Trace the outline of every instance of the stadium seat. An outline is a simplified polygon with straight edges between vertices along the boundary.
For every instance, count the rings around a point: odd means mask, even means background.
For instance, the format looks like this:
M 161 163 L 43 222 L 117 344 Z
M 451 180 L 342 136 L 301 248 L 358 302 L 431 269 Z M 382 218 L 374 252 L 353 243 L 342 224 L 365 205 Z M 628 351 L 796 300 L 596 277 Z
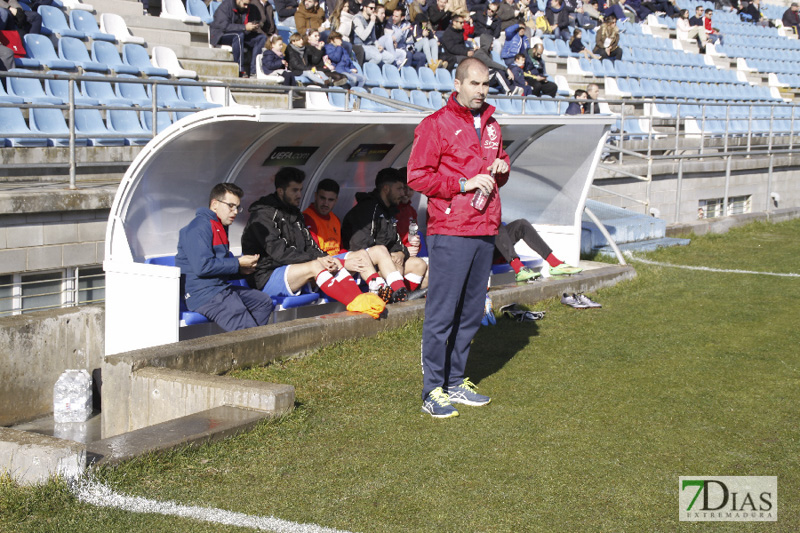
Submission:
M 20 97 L 16 96 L 8 95 L 2 83 L 0 83 L 0 103 L 16 104 L 20 104 L 24 103 L 24 99 Z
M 156 67 L 166 69 L 172 76 L 180 78 L 188 78 L 197 79 L 197 72 L 182 68 L 175 52 L 170 48 L 163 46 L 154 46 L 152 49 L 152 64 Z
M 420 83 L 420 89 L 428 91 L 435 91 L 439 90 L 439 83 L 433 71 L 428 67 L 423 66 L 419 68 L 418 72 Z
M 126 64 L 131 65 L 136 67 L 147 76 L 169 76 L 169 72 L 167 69 L 154 67 L 151 62 L 146 49 L 142 45 L 128 43 L 123 45 L 123 60 Z
M 153 90 L 156 90 L 157 97 L 156 98 L 158 107 L 181 108 L 196 108 L 196 106 L 178 96 L 174 85 L 160 84 L 158 86 L 152 85 L 148 85 L 148 93 L 152 98 Z M 158 77 L 150 77 L 150 80 L 157 81 L 155 80 L 166 81 L 166 78 Z
M 91 53 L 94 61 L 108 65 L 115 74 L 141 75 L 141 70 L 134 66 L 129 65 L 123 62 L 119 54 L 115 45 L 105 41 L 94 41 L 91 45 Z
M 104 13 L 100 15 L 100 31 L 114 35 L 117 40 L 121 43 L 130 43 L 144 45 L 145 41 L 144 38 L 132 35 L 129 30 L 123 18 L 117 14 L 109 13 Z
M 102 32 L 98 26 L 94 15 L 84 10 L 71 10 L 69 13 L 69 19 L 72 29 L 82 32 L 89 36 L 93 40 L 98 41 L 106 41 L 116 43 L 116 38 L 113 34 Z
M 162 9 L 160 17 L 163 18 L 178 20 L 187 23 L 201 24 L 203 22 L 200 17 L 189 15 L 181 0 L 162 0 Z
M 109 106 L 132 106 L 135 102 L 120 97 L 115 93 L 110 81 L 90 81 L 84 80 L 81 83 L 83 93 L 88 97 L 97 99 L 102 105 Z
M 420 90 L 416 89 L 411 91 L 411 102 L 416 105 L 430 109 L 433 109 L 426 93 Z
M 143 127 L 139 118 L 139 114 L 134 110 L 109 110 L 107 113 L 107 123 L 108 129 L 124 136 L 125 145 L 143 145 L 150 141 L 151 135 L 151 131 Z
M 45 147 L 48 143 L 46 139 L 23 138 L 14 137 L 16 135 L 23 135 L 32 133 L 25 121 L 21 110 L 13 107 L 0 107 L 0 135 L 6 147 Z
M 52 6 L 42 5 L 37 7 L 37 11 L 42 18 L 42 34 L 46 35 L 49 33 L 61 37 L 71 37 L 81 39 L 86 39 L 87 35 L 83 32 L 74 29 L 70 27 L 64 14 L 61 10 Z
M 392 100 L 395 100 L 399 102 L 407 103 L 411 103 L 408 93 L 402 89 L 396 88 L 391 90 L 391 96 Z
M 65 103 L 69 102 L 69 81 L 66 79 L 44 79 L 44 90 L 47 95 L 60 98 Z M 74 99 L 74 105 L 99 105 L 100 103 L 98 99 L 88 97 L 81 92 L 78 81 L 74 83 L 75 90 Z M 52 70 L 47 73 L 53 75 L 57 75 L 70 76 L 67 72 Z
M 14 76 L 6 78 L 9 96 L 16 96 L 22 98 L 26 103 L 39 104 L 61 105 L 65 102 L 60 98 L 52 96 L 48 96 L 43 89 L 41 81 L 35 78 L 19 77 Z M 31 73 L 22 69 L 13 69 L 11 73 L 18 74 Z
M 269 75 L 263 72 L 262 60 L 263 54 L 258 54 L 256 61 L 256 79 L 268 81 L 278 84 L 283 84 L 283 77 L 278 75 Z
M 412 67 L 408 66 L 404 66 L 401 70 L 402 86 L 409 90 L 421 89 L 421 83 L 418 75 L 416 70 Z
M 58 53 L 61 58 L 68 61 L 72 61 L 85 71 L 90 72 L 103 73 L 107 73 L 111 70 L 109 66 L 95 61 L 92 61 L 86 48 L 84 43 L 76 38 L 68 37 L 61 37 L 58 42 Z
M 362 99 L 362 109 L 367 110 L 382 112 L 390 112 L 397 111 L 397 109 L 387 105 L 377 102 L 370 100 Z M 384 89 L 380 87 L 375 87 L 370 90 L 373 95 L 389 99 L 390 97 L 388 92 Z M 365 109 L 363 105 L 366 101 L 368 109 Z
M 435 74 L 437 79 L 438 85 L 438 90 L 445 92 L 450 92 L 454 90 L 454 83 L 453 78 L 449 70 L 442 68 L 437 69 Z
M 305 91 L 305 109 L 325 110 L 328 111 L 341 109 L 331 104 L 326 93 L 315 91 Z
M 194 16 L 200 18 L 203 23 L 210 25 L 213 20 L 213 14 L 210 13 L 209 8 L 202 0 L 187 0 L 186 5 L 187 15 Z
M 384 88 L 390 89 L 401 88 L 403 85 L 399 69 L 394 65 L 385 63 L 382 67 L 382 75 L 384 79 Z
M 152 98 L 148 94 L 144 84 L 138 83 L 133 83 L 117 82 L 115 86 L 115 92 L 118 97 L 126 100 L 136 106 L 140 106 L 150 108 L 152 107 Z M 134 76 L 126 74 L 120 74 L 116 79 L 139 79 Z
M 380 67 L 376 64 L 371 62 L 365 62 L 362 68 L 366 78 L 365 85 L 367 87 L 374 87 L 383 86 L 385 83 Z
M 84 3 L 80 0 L 61 0 L 62 4 L 71 10 L 82 10 L 94 13 L 95 9 L 93 5 Z
M 332 91 L 327 93 L 328 100 L 330 105 L 338 109 L 344 109 L 346 104 L 346 93 L 343 91 Z
M 39 61 L 50 69 L 58 69 L 73 70 L 78 68 L 78 65 L 73 61 L 66 60 L 62 59 L 57 55 L 49 38 L 41 35 L 28 33 L 23 37 L 26 50 L 31 57 Z
M 218 107 L 221 107 L 220 104 L 209 102 L 206 98 L 202 85 L 198 84 L 186 85 L 182 85 L 178 86 L 178 96 L 185 101 L 190 102 L 196 109 L 206 109 Z M 314 94 L 321 94 L 327 103 L 324 93 L 320 93 L 314 92 Z
M 106 126 L 102 118 L 100 111 L 96 109 L 75 109 L 75 131 L 79 134 L 89 136 L 88 139 L 89 146 L 122 146 L 126 143 L 123 138 L 105 138 L 99 136 L 113 133 Z
M 69 146 L 69 129 L 61 109 L 51 108 L 34 108 L 30 109 L 30 131 L 54 136 L 47 139 L 47 146 Z M 89 142 L 85 139 L 75 138 L 75 146 L 86 146 Z
M 169 112 L 163 111 L 158 111 L 157 114 L 156 133 L 161 133 L 165 129 L 172 124 L 172 119 Z M 149 131 L 152 131 L 153 124 L 152 121 L 152 111 L 143 111 L 142 116 L 145 128 Z
M 436 91 L 433 91 L 427 94 L 432 108 L 435 110 L 442 108 L 445 104 L 444 98 L 440 92 Z
M 235 106 L 239 105 L 233 96 L 224 86 L 211 84 L 213 85 L 207 85 L 205 89 L 207 100 L 214 103 L 217 103 L 223 106 Z

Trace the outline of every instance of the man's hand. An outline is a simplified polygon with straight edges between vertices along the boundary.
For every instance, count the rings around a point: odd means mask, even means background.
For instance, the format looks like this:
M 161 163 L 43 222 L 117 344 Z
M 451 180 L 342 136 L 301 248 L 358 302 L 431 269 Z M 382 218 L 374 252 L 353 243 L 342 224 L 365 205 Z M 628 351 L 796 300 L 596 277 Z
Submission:
M 509 166 L 503 159 L 497 158 L 489 167 L 488 169 L 490 173 L 493 172 L 496 174 L 503 174 L 509 171 Z
M 514 78 L 513 72 L 512 72 L 510 68 L 508 69 L 507 70 L 507 76 L 509 80 L 513 80 Z
M 469 50 L 467 53 L 467 57 L 472 57 L 474 55 L 474 51 L 473 50 Z
M 249 31 L 254 31 L 258 29 L 259 25 L 257 22 L 247 22 L 245 26 L 246 31 L 251 32 Z
M 348 266 L 349 270 L 357 272 L 365 272 L 369 265 L 369 255 L 366 253 L 359 252 L 357 253 L 351 253 L 347 256 Z
M 393 252 L 390 254 L 393 262 L 401 273 L 403 272 L 403 268 L 405 259 L 404 253 L 401 251 L 397 252 Z
M 466 181 L 464 189 L 468 192 L 473 190 L 480 189 L 487 194 L 491 194 L 494 187 L 494 178 L 487 174 L 479 174 Z
M 259 259 L 259 253 L 254 255 L 243 255 L 238 258 L 239 266 L 239 271 L 244 275 L 251 274 L 255 271 L 255 267 Z
M 342 267 L 341 262 L 336 258 L 332 256 L 328 256 L 326 257 L 320 258 L 320 261 L 327 270 L 332 274 L 334 274 L 339 271 Z
M 419 235 L 415 235 L 417 236 L 409 237 L 409 245 L 407 246 L 410 256 L 415 257 L 418 255 L 420 249 L 421 241 Z

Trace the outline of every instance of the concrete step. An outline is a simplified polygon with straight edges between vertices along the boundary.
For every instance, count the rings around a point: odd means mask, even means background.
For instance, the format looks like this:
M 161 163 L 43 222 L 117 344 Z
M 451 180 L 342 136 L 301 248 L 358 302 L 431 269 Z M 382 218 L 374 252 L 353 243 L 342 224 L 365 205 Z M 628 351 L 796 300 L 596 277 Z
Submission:
M 271 417 L 269 413 L 229 406 L 221 406 L 197 413 L 87 444 L 87 459 L 95 464 L 113 464 L 148 453 L 167 450 L 180 446 L 194 443 L 218 440 L 235 434 L 250 428 L 263 419 Z
M 112 13 L 117 14 L 126 19 L 129 16 L 141 16 L 143 13 L 143 6 L 140 2 L 129 0 L 93 0 L 90 2 L 87 0 L 95 9 L 97 14 L 99 25 L 99 13 Z
M 207 35 L 208 30 L 208 26 L 202 23 L 186 23 L 177 20 L 139 14 L 138 15 L 124 16 L 125 21 L 132 33 L 134 28 L 144 28 L 186 32 Z
M 129 28 L 132 35 L 143 38 L 146 42 L 146 46 L 150 49 L 154 46 L 185 47 L 190 47 L 192 43 L 190 34 L 182 31 L 135 27 Z
M 238 65 L 232 61 L 210 61 L 190 59 L 181 59 L 180 61 L 183 68 L 196 71 L 201 78 L 210 78 L 214 79 L 225 78 L 238 78 Z

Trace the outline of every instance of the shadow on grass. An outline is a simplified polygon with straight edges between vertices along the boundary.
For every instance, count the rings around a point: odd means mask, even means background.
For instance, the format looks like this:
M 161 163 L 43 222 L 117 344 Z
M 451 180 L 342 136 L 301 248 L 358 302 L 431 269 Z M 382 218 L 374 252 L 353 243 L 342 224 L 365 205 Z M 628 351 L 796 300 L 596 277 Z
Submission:
M 498 372 L 518 353 L 530 343 L 531 338 L 538 336 L 538 322 L 517 322 L 500 316 L 496 326 L 482 326 L 475 337 L 471 347 L 470 353 L 465 372 L 472 382 L 479 384 L 481 380 Z

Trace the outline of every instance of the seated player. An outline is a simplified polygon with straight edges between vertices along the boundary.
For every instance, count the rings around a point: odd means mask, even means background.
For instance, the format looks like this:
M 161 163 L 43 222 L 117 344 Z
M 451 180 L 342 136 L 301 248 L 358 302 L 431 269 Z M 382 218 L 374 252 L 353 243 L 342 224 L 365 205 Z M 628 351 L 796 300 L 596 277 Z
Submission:
M 495 248 L 516 272 L 515 280 L 520 283 L 534 280 L 539 277 L 540 273 L 524 265 L 514 249 L 514 245 L 520 240 L 524 241 L 528 246 L 546 260 L 549 265 L 549 272 L 551 276 L 578 274 L 583 268 L 568 265 L 559 259 L 553 254 L 552 250 L 528 221 L 524 219 L 519 219 L 498 227 L 498 234 L 495 240 Z
M 215 186 L 210 193 L 209 208 L 199 208 L 193 221 L 180 230 L 175 262 L 185 280 L 184 294 L 187 308 L 205 316 L 227 331 L 232 331 L 267 324 L 273 308 L 271 298 L 262 292 L 245 287 L 231 285 L 228 280 L 254 272 L 259 255 L 243 255 L 237 259 L 229 255 L 228 228 L 241 210 L 242 189 L 232 183 L 222 183 Z
M 314 202 L 303 212 L 306 225 L 312 237 L 323 251 L 344 261 L 345 268 L 351 272 L 357 272 L 368 284 L 370 291 L 377 294 L 389 304 L 404 300 L 406 296 L 405 285 L 403 277 L 398 270 L 385 246 L 377 245 L 366 249 L 347 252 L 341 246 L 341 222 L 333 212 L 340 189 L 339 184 L 330 179 L 323 179 L 317 186 Z
M 302 213 L 299 208 L 305 174 L 297 168 L 283 166 L 275 176 L 276 191 L 257 200 L 249 208 L 250 217 L 242 235 L 242 253 L 260 255 L 254 271 L 248 278 L 249 283 L 273 297 L 297 296 L 305 286 L 306 293 L 312 289 L 306 285 L 313 281 L 323 293 L 346 305 L 348 311 L 362 312 L 377 319 L 386 307 L 384 301 L 373 293 L 361 293 L 357 284 L 339 259 L 328 255 L 314 241 L 305 225 Z
M 427 264 L 423 259 L 411 256 L 408 249 L 402 242 L 396 230 L 397 205 L 405 198 L 405 186 L 401 174 L 394 168 L 385 168 L 378 172 L 376 179 L 376 188 L 368 193 L 360 193 L 356 195 L 357 205 L 348 212 L 344 219 L 342 227 L 342 238 L 343 246 L 350 250 L 366 249 L 378 245 L 383 245 L 389 251 L 396 266 L 404 278 L 408 290 L 402 288 L 395 292 L 409 293 L 419 288 L 427 272 Z

